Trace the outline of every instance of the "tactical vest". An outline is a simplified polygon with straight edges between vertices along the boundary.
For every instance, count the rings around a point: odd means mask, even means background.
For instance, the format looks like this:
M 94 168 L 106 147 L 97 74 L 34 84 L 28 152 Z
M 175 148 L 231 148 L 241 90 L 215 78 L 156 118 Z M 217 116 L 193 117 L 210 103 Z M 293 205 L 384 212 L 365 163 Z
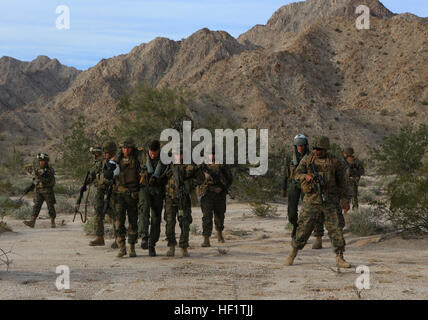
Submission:
M 120 172 L 117 180 L 118 184 L 118 189 L 120 192 L 124 188 L 129 189 L 133 189 L 132 191 L 138 190 L 139 176 L 139 166 L 137 158 L 132 156 L 128 158 L 121 158 L 120 163 L 119 161 Z
M 315 168 L 320 176 L 321 176 L 324 182 L 324 193 L 326 194 L 335 192 L 337 187 L 336 179 L 336 175 L 335 168 L 337 168 L 337 158 L 329 154 L 327 154 L 325 158 L 317 158 L 312 152 L 309 156 L 309 163 L 314 163 Z

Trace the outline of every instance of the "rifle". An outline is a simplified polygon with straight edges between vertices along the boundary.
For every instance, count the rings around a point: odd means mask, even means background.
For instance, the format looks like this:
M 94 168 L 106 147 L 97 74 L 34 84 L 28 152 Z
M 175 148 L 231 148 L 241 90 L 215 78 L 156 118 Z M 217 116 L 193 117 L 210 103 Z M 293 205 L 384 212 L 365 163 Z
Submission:
M 321 203 L 323 206 L 326 200 L 324 195 L 322 191 L 323 191 L 324 183 L 322 178 L 316 170 L 314 163 L 310 163 L 310 167 L 314 175 L 313 180 L 316 186 L 317 192 L 320 195 L 321 199 Z
M 201 166 L 202 171 L 208 173 L 212 178 L 215 185 L 219 185 L 222 190 L 224 191 L 229 195 L 231 199 L 234 199 L 234 196 L 230 193 L 228 188 L 223 184 L 220 178 L 220 176 L 211 170 L 209 168 L 205 163 L 202 163 Z
M 76 202 L 74 213 L 73 222 L 75 221 L 76 214 L 79 213 L 81 218 L 81 220 L 84 224 L 86 221 L 86 216 L 84 219 L 82 214 L 79 210 L 80 206 L 83 196 L 84 193 L 87 189 L 88 181 L 90 172 L 88 171 L 85 176 L 83 184 L 81 188 L 80 189 L 79 196 Z
M 110 208 L 110 204 L 113 188 L 113 180 L 109 180 L 108 183 L 107 191 L 105 199 L 104 198 L 103 215 L 104 215 L 107 213 Z
M 23 197 L 27 194 L 33 190 L 34 190 L 35 186 L 34 182 L 33 184 L 32 182 L 31 185 L 30 185 L 26 188 L 24 189 L 23 193 L 19 199 L 18 200 L 19 202 L 22 201 Z

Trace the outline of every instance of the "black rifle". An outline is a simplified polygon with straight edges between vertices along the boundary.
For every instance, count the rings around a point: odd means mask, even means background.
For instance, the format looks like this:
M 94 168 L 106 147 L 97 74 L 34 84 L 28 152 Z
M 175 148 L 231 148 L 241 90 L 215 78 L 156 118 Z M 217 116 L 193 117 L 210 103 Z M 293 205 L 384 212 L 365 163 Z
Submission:
M 88 181 L 90 172 L 88 171 L 85 176 L 83 184 L 81 188 L 80 189 L 79 196 L 76 202 L 74 213 L 73 222 L 75 221 L 76 214 L 79 213 L 81 218 L 81 220 L 84 224 L 86 221 L 86 216 L 85 219 L 79 209 L 83 196 L 84 193 L 87 189 Z
M 322 178 L 317 171 L 313 162 L 311 164 L 310 162 L 310 167 L 314 175 L 313 180 L 313 181 L 315 184 L 317 191 L 321 198 L 322 205 L 324 205 L 324 204 L 326 200 L 324 194 L 323 195 L 324 182 Z
M 23 197 L 27 194 L 33 190 L 34 190 L 35 186 L 34 182 L 33 184 L 32 182 L 31 185 L 30 185 L 26 188 L 24 189 L 23 193 L 19 199 L 18 201 L 22 201 Z
M 113 180 L 109 180 L 108 183 L 106 195 L 105 200 L 104 198 L 103 215 L 104 215 L 107 213 L 110 208 L 110 203 L 113 190 Z
M 229 190 L 222 182 L 219 175 L 214 172 L 204 163 L 200 165 L 202 166 L 201 167 L 202 171 L 207 173 L 212 177 L 214 184 L 220 186 L 220 188 L 224 191 L 229 195 L 231 199 L 234 199 L 234 197 L 229 191 Z

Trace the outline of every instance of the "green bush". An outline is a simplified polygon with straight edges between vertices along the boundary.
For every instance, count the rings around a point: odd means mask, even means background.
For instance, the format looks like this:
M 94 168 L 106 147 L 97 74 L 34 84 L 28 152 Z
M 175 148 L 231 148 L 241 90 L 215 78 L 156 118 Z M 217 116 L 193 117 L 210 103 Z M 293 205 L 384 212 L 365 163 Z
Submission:
M 360 208 L 357 210 L 349 211 L 347 215 L 346 214 L 347 221 L 346 225 L 348 230 L 354 234 L 361 236 L 366 236 L 375 234 L 384 231 L 380 224 L 376 218 L 372 208 Z
M 277 207 L 267 203 L 259 202 L 249 202 L 251 213 L 258 217 L 263 217 L 261 218 L 270 217 L 274 217 L 279 216 L 279 213 L 277 213 Z
M 359 199 L 361 203 L 369 203 L 375 200 L 375 195 L 371 190 L 367 189 L 368 190 L 361 190 L 359 193 Z
M 61 194 L 71 196 L 77 195 L 77 194 L 79 191 L 79 186 L 78 186 L 74 184 L 61 184 L 57 183 L 54 188 L 55 194 Z
M 55 206 L 56 210 L 57 213 L 61 213 L 70 214 L 74 213 L 74 205 L 70 203 L 70 202 L 67 198 L 63 197 L 56 197 L 57 202 Z
M 12 211 L 10 215 L 14 218 L 20 220 L 26 220 L 30 218 L 31 218 L 33 212 L 32 207 L 27 205 L 24 205 L 19 208 L 15 210 Z
M 382 175 L 391 174 L 398 174 L 398 175 L 411 173 L 413 172 L 422 166 L 422 159 L 428 146 L 428 126 L 424 124 L 416 128 L 408 126 L 401 128 L 399 134 L 392 134 L 384 138 L 383 143 L 377 148 L 369 149 L 371 160 L 375 162 L 377 166 L 377 172 Z

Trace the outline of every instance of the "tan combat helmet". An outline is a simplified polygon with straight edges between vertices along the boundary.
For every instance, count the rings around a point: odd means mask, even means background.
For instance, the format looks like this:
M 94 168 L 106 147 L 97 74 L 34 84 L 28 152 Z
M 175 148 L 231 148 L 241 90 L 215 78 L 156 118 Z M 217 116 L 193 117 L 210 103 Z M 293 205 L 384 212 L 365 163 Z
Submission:
M 318 136 L 314 138 L 312 146 L 314 148 L 316 148 L 328 150 L 330 149 L 330 142 L 328 137 L 324 136 Z
M 93 153 L 94 154 L 102 154 L 103 151 L 101 147 L 97 146 L 93 147 L 91 147 L 89 148 L 89 152 Z
M 104 153 L 109 153 L 113 155 L 116 154 L 117 148 L 117 147 L 116 143 L 112 141 L 107 141 L 109 142 L 105 142 L 102 147 Z
M 353 156 L 354 154 L 354 149 L 352 147 L 348 147 L 344 149 L 344 154 L 345 154 L 349 156 Z
M 122 148 L 136 148 L 135 142 L 133 138 L 131 137 L 126 137 L 123 141 L 120 146 Z

